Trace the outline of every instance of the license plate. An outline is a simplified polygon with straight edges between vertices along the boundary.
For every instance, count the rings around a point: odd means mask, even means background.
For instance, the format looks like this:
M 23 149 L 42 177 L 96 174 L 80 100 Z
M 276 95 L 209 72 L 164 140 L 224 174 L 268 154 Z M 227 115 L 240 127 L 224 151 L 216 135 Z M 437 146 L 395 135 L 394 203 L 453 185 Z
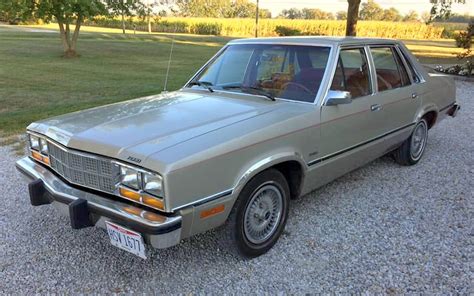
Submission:
M 106 221 L 107 232 L 108 232 L 111 244 L 119 248 L 134 254 L 146 260 L 145 245 L 142 236 L 138 233 L 125 228 L 110 222 Z

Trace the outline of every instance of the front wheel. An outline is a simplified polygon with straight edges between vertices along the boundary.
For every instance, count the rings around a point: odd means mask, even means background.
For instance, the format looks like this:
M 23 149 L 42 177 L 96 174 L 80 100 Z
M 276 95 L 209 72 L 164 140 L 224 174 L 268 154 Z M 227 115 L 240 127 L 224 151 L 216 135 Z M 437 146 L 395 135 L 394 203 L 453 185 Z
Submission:
M 251 258 L 264 254 L 275 244 L 283 231 L 287 220 L 289 205 L 290 195 L 288 183 L 282 173 L 275 169 L 269 169 L 259 174 L 249 181 L 247 185 L 242 190 L 224 226 L 221 241 L 227 249 L 233 253 L 244 257 Z
M 417 163 L 421 158 L 424 152 L 427 143 L 428 135 L 428 125 L 426 119 L 421 119 L 416 125 L 410 137 L 406 140 L 403 143 L 398 149 L 394 151 L 394 157 L 396 162 L 402 165 L 413 165 Z

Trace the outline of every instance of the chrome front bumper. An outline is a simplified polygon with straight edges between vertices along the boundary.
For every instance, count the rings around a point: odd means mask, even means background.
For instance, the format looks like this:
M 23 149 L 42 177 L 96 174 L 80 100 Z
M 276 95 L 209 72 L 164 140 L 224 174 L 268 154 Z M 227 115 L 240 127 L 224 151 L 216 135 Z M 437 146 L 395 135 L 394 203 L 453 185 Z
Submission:
M 181 239 L 182 220 L 182 216 L 166 216 L 150 211 L 142 209 L 126 203 L 101 196 L 90 192 L 77 189 L 69 185 L 63 181 L 48 169 L 30 159 L 28 156 L 17 161 L 16 168 L 30 181 L 29 186 L 30 198 L 32 205 L 52 204 L 63 213 L 70 217 L 72 227 L 76 229 L 92 226 L 96 226 L 106 229 L 105 221 L 110 221 L 133 230 L 142 234 L 146 243 L 156 248 L 165 248 L 170 247 L 179 243 Z

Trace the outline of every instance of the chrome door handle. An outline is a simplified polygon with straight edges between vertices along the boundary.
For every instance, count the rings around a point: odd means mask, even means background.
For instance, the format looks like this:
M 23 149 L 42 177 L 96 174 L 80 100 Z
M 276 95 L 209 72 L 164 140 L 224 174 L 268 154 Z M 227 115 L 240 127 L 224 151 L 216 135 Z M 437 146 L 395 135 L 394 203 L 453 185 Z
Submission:
M 382 106 L 381 108 L 381 105 L 377 104 L 375 104 L 370 106 L 372 112 L 381 110 Z
M 414 99 L 418 98 L 418 94 L 416 93 L 412 93 L 412 99 Z

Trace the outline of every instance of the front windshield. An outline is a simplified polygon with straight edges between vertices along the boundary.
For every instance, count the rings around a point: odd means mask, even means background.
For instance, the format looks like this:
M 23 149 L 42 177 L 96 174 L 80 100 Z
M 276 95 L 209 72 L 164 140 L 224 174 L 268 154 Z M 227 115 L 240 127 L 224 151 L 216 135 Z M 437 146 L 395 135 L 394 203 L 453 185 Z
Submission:
M 318 91 L 326 66 L 330 50 L 330 47 L 263 44 L 238 44 L 229 46 L 198 74 L 189 86 L 200 87 L 204 84 L 212 87 L 212 89 L 259 94 L 264 94 L 269 97 L 274 97 L 306 102 L 313 102 Z

